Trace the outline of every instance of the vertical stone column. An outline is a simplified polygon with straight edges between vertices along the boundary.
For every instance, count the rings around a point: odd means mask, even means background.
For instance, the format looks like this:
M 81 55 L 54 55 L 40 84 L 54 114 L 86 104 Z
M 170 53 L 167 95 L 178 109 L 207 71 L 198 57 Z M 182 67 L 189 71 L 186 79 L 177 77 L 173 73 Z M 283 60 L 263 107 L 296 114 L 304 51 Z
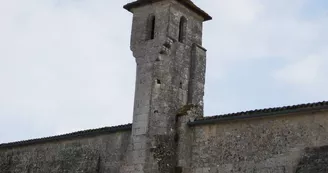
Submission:
M 192 172 L 191 168 L 192 154 L 193 130 L 188 127 L 187 123 L 195 120 L 195 118 L 203 116 L 203 106 L 204 88 L 205 82 L 206 60 L 206 49 L 197 44 L 193 44 L 191 50 L 190 65 L 189 72 L 190 70 L 189 76 L 188 99 L 188 104 L 187 104 L 180 108 L 177 114 L 177 138 L 178 136 L 177 145 L 177 165 L 180 172 L 178 173 L 190 173 Z
M 202 111 L 204 106 L 203 99 L 205 86 L 205 82 L 206 62 L 206 49 L 199 45 L 194 43 L 192 46 L 191 66 L 190 71 L 189 89 L 188 94 L 188 104 L 196 105 L 200 107 Z
M 134 110 L 133 121 L 131 142 L 128 153 L 131 155 L 127 157 L 130 166 L 125 171 L 130 171 L 134 173 L 143 173 L 144 167 L 146 163 L 147 149 L 147 136 L 149 124 L 149 114 L 151 106 L 151 92 L 153 85 L 152 77 L 153 65 L 150 61 L 149 63 L 141 63 L 137 65 L 137 73 L 136 86 L 135 97 Z M 126 172 L 124 173 L 130 173 Z
M 177 116 L 177 168 L 178 172 L 175 173 L 191 173 L 192 171 L 192 147 L 194 139 L 193 132 L 191 128 L 190 129 L 187 123 L 191 121 L 194 121 L 198 116 L 202 116 L 202 112 L 203 110 L 199 107 L 192 105 L 186 105 L 179 110 Z

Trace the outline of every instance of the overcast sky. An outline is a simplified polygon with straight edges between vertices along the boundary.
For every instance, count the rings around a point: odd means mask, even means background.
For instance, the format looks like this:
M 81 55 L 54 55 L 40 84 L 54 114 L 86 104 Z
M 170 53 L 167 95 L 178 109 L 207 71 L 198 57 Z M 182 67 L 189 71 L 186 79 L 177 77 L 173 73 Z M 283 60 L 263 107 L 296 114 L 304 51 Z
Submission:
M 135 61 L 129 49 L 129 44 L 132 15 L 121 7 L 130 0 L 0 0 L 0 143 L 55 135 L 79 130 L 130 123 L 132 118 L 135 72 Z M 328 100 L 328 0 L 194 0 L 194 2 L 214 17 L 204 25 L 204 47 L 208 49 L 208 57 L 206 82 L 205 111 L 206 116 L 270 107 Z

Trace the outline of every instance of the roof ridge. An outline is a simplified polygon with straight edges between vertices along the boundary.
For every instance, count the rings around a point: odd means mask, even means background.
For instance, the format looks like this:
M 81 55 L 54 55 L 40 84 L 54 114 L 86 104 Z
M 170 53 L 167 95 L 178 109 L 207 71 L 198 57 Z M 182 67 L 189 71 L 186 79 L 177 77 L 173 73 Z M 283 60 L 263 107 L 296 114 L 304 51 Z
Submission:
M 206 117 L 197 118 L 194 122 L 190 122 L 188 123 L 189 125 L 208 124 L 221 121 L 219 122 L 230 120 L 242 119 L 246 119 L 260 117 L 271 115 L 277 115 L 301 112 L 315 110 L 328 109 L 328 101 L 322 101 L 320 102 L 308 103 L 291 105 L 285 106 L 268 108 L 258 109 L 251 110 L 224 114 Z
M 183 5 L 184 5 L 188 8 L 192 10 L 199 15 L 204 18 L 204 21 L 207 21 L 212 19 L 212 17 L 207 13 L 190 0 L 174 0 L 176 1 Z M 123 6 L 123 8 L 131 12 L 132 12 L 132 9 L 138 7 L 146 5 L 150 3 L 155 3 L 164 0 L 137 0 L 133 2 L 131 2 Z
M 83 130 L 70 133 L 41 138 L 40 138 L 25 140 L 14 142 L 0 144 L 0 149 L 6 148 L 6 149 L 10 148 L 14 148 L 16 147 L 32 145 L 36 144 L 52 142 L 56 141 L 61 140 L 76 138 L 81 138 L 91 136 L 104 134 L 116 132 L 121 131 L 127 131 L 132 129 L 132 125 L 131 123 L 129 124 L 120 125 L 114 126 L 104 127 L 100 128 Z
M 322 101 L 320 102 L 308 103 L 277 107 L 268 108 L 245 111 L 233 113 L 223 114 L 214 116 L 198 118 L 195 121 L 187 123 L 190 125 L 210 124 L 230 120 L 245 119 L 268 116 L 271 115 L 278 115 L 308 111 L 316 111 L 324 109 L 328 109 L 328 101 Z M 83 130 L 65 134 L 47 137 L 20 141 L 0 144 L 0 149 L 6 148 L 6 149 L 43 143 L 52 142 L 56 141 L 61 140 L 76 138 L 81 138 L 91 136 L 104 134 L 116 132 L 121 131 L 127 131 L 132 129 L 132 123 L 128 124 L 114 126 L 100 128 Z

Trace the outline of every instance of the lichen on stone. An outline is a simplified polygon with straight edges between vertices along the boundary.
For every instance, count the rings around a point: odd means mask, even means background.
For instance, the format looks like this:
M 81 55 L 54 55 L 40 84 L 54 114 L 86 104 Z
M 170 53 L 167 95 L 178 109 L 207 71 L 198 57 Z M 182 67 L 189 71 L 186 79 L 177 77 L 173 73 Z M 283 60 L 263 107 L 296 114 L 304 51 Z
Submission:
M 192 110 L 193 108 L 197 108 L 200 106 L 192 104 L 188 104 L 186 105 L 185 105 L 178 110 L 177 115 L 178 116 L 183 116 L 188 114 L 188 111 Z
M 174 139 L 169 135 L 156 135 L 154 138 L 155 143 L 155 147 L 150 150 L 153 154 L 153 156 L 157 161 L 158 167 L 160 172 L 168 172 L 168 173 L 172 172 L 172 168 L 174 168 L 176 155 L 174 154 L 176 154 L 175 149 L 176 151 L 176 145 Z

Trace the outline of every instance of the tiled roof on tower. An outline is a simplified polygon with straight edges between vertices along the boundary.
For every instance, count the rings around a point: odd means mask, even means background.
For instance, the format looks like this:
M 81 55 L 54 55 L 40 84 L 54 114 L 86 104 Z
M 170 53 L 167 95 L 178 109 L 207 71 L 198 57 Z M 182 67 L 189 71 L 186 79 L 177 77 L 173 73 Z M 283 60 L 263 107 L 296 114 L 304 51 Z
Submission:
M 197 6 L 190 0 L 174 0 L 180 3 L 185 6 L 199 15 L 204 18 L 204 21 L 211 20 L 212 18 L 209 14 L 204 11 Z M 149 4 L 162 1 L 164 0 L 138 0 L 133 2 L 132 2 L 125 5 L 124 8 L 129 11 L 131 12 L 133 9 L 134 8 L 143 6 Z

